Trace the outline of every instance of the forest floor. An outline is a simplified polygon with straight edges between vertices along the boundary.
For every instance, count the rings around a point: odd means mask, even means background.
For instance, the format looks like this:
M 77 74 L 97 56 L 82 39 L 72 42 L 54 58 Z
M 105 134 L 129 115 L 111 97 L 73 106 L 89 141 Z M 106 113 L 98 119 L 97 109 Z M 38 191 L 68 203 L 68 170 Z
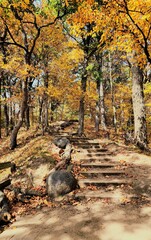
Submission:
M 11 195 L 7 192 L 9 198 L 12 203 L 11 213 L 13 217 L 10 225 L 3 229 L 4 230 L 0 235 L 0 240 L 23 240 L 27 239 L 34 240 L 84 240 L 137 240 L 151 240 L 151 236 L 150 232 L 151 226 L 151 186 L 150 182 L 151 178 L 151 157 L 143 153 L 133 146 L 125 146 L 123 141 L 113 137 L 111 139 L 96 137 L 95 135 L 95 141 L 103 145 L 111 144 L 111 148 L 115 148 L 115 143 L 119 148 L 110 150 L 115 150 L 112 158 L 121 165 L 126 167 L 129 179 L 131 179 L 133 185 L 128 186 L 129 193 L 139 197 L 132 199 L 121 197 L 112 200 L 107 198 L 101 199 L 94 198 L 80 199 L 74 199 L 72 196 L 77 193 L 76 191 L 68 197 L 58 199 L 53 202 L 49 202 L 46 197 L 33 197 L 27 203 L 18 202 L 14 203 Z M 14 151 L 9 150 L 9 138 L 1 139 L 0 150 L 0 162 L 12 161 L 18 166 L 18 170 L 12 177 L 12 183 L 27 187 L 33 186 L 37 189 L 45 185 L 44 178 L 60 159 L 59 150 L 52 142 L 53 136 L 47 134 L 43 136 L 36 130 L 31 130 L 27 132 L 23 131 L 19 133 L 18 146 Z M 77 178 L 81 177 L 78 172 L 79 171 L 78 163 L 82 153 L 85 158 L 85 152 L 82 152 L 76 145 L 72 157 L 75 167 L 74 172 Z M 0 173 L 0 178 L 8 177 L 9 171 L 8 169 Z M 89 137 L 94 138 L 92 129 L 86 132 Z M 121 184 L 120 189 L 127 191 Z M 68 131 L 74 130 L 69 128 Z M 94 187 L 94 194 L 96 189 Z

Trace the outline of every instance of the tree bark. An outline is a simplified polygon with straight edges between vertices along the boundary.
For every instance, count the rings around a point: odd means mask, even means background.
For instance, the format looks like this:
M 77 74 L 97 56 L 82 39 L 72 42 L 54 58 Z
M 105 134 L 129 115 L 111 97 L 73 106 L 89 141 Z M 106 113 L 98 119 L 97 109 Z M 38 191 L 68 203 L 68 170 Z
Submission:
M 103 73 L 102 69 L 103 63 L 103 58 L 102 54 L 96 54 L 96 58 L 98 66 L 97 69 L 99 76 L 96 80 L 96 87 L 97 91 L 98 99 L 96 103 L 96 109 L 95 124 L 95 128 L 97 133 L 99 131 L 99 127 L 100 123 L 103 130 L 105 130 L 107 129 L 106 125 L 105 112 L 104 101 L 104 97 L 103 80 Z
M 80 99 L 79 112 L 79 124 L 78 135 L 81 136 L 84 132 L 84 120 L 85 110 L 84 112 L 85 108 L 85 96 L 87 81 L 87 72 L 86 67 L 83 76 L 82 74 L 81 85 L 82 95 Z
M 146 117 L 144 100 L 143 83 L 143 73 L 139 66 L 135 64 L 132 64 L 131 71 L 132 69 L 132 100 L 133 104 L 134 120 L 134 140 L 137 146 L 142 149 L 147 147 L 147 134 Z
M 1 99 L 1 78 L 0 80 L 0 138 L 2 138 L 2 112 Z
M 112 64 L 111 55 L 109 51 L 109 71 L 110 81 L 111 95 L 112 106 L 113 112 L 113 123 L 115 131 L 116 133 L 117 131 L 117 119 L 116 110 L 115 101 L 114 90 L 113 85 L 112 70 Z
M 27 106 L 26 111 L 26 127 L 28 131 L 30 127 L 30 110 L 29 106 Z
M 12 132 L 15 121 L 15 104 L 14 103 L 10 103 L 9 110 L 9 117 L 10 121 L 9 126 L 10 124 L 10 130 L 8 131 Z
M 106 121 L 105 113 L 104 98 L 104 94 L 103 81 L 101 81 L 100 84 L 100 114 L 101 128 L 102 126 L 103 130 L 107 130 Z
M 22 102 L 21 104 L 20 115 L 19 119 L 17 123 L 14 127 L 11 134 L 10 143 L 10 148 L 12 151 L 15 147 L 16 149 L 17 143 L 17 135 L 23 123 L 23 121 L 25 114 L 28 104 L 27 105 L 28 101 L 28 86 L 27 88 L 28 82 L 28 78 L 24 81 L 23 94 Z
M 42 98 L 41 100 L 39 96 L 39 113 L 38 120 L 39 124 L 41 124 L 42 116 L 43 100 Z
M 9 109 L 7 104 L 5 101 L 4 107 L 5 122 L 5 135 L 8 136 L 9 134 Z M 5 100 L 7 99 L 7 95 L 5 85 L 4 79 L 3 78 L 3 82 L 4 96 Z
M 6 103 L 5 102 L 4 107 L 5 121 L 5 133 L 7 137 L 9 134 L 9 120 L 8 107 Z

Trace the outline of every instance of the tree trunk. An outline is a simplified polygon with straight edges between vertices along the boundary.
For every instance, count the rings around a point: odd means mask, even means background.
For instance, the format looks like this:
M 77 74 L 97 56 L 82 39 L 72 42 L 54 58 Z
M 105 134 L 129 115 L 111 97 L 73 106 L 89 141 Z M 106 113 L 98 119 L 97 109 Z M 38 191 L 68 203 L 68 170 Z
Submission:
M 96 102 L 96 108 L 95 121 L 95 128 L 96 132 L 99 132 L 100 116 L 100 98 L 98 95 L 98 100 Z M 97 91 L 98 93 L 98 90 Z
M 111 95 L 112 106 L 113 112 L 113 124 L 115 131 L 116 133 L 117 131 L 117 121 L 116 110 L 115 101 L 114 90 L 113 85 L 112 70 L 112 64 L 111 55 L 109 51 L 109 71 L 110 81 Z
M 39 116 L 38 120 L 39 124 L 41 124 L 42 116 L 43 100 L 42 98 L 41 100 L 39 96 Z
M 15 112 L 14 114 L 15 110 L 14 111 L 15 107 L 15 104 L 14 103 L 10 103 L 9 110 L 9 114 L 10 124 L 9 122 L 10 128 L 10 132 L 12 132 L 15 120 Z
M 0 140 L 2 137 L 2 112 L 1 99 L 1 78 L 0 80 Z
M 95 128 L 97 133 L 99 131 L 99 127 L 100 123 L 103 130 L 105 130 L 107 129 L 106 125 L 105 112 L 104 101 L 104 97 L 103 80 L 103 72 L 102 70 L 103 58 L 102 54 L 97 53 L 96 58 L 98 65 L 97 69 L 99 76 L 96 80 L 96 84 L 98 99 L 96 103 L 96 109 L 95 124 Z
M 78 135 L 81 136 L 84 132 L 84 120 L 85 110 L 84 112 L 85 104 L 85 96 L 87 81 L 87 72 L 86 67 L 83 76 L 82 74 L 81 85 L 82 95 L 80 99 L 79 112 L 79 124 Z
M 27 78 L 24 83 L 23 92 L 23 96 L 20 110 L 20 114 L 19 119 L 17 123 L 14 127 L 11 134 L 10 143 L 10 149 L 13 150 L 17 145 L 17 135 L 23 123 L 24 115 L 25 117 L 25 112 L 27 108 L 28 104 L 27 105 L 28 101 L 28 86 L 27 88 L 28 82 L 28 78 Z
M 104 101 L 104 97 L 103 82 L 98 79 L 97 82 L 97 87 L 98 99 L 96 103 L 96 111 L 95 126 L 96 132 L 100 131 L 99 130 L 99 126 L 101 122 L 101 126 L 103 130 L 107 130 L 106 123 L 105 112 Z
M 6 103 L 5 102 L 4 107 L 5 121 L 5 133 L 7 137 L 9 134 L 9 120 L 8 107 Z
M 104 94 L 103 81 L 101 81 L 100 84 L 100 116 L 101 126 L 103 130 L 107 130 L 106 121 L 105 113 L 104 98 Z
M 26 113 L 26 127 L 28 131 L 30 127 L 30 111 L 29 106 L 27 106 Z
M 147 146 L 147 134 L 146 117 L 144 101 L 143 84 L 143 75 L 142 71 L 138 65 L 136 65 L 132 64 L 131 71 L 132 69 L 132 100 L 133 104 L 134 120 L 134 139 L 136 143 L 136 145 L 142 149 L 146 148 Z
M 5 122 L 5 135 L 8 136 L 9 134 L 9 109 L 7 103 L 7 102 L 5 102 L 4 107 Z M 5 100 L 6 101 L 7 97 L 6 88 L 5 87 L 5 83 L 3 79 L 3 87 L 4 91 L 3 89 L 4 93 L 4 95 L 3 93 Z
M 45 107 L 44 114 L 44 119 L 45 131 L 47 129 L 49 125 L 48 116 L 48 104 L 49 106 L 48 101 L 48 95 L 46 91 L 44 94 L 44 109 Z M 46 73 L 44 81 L 44 85 L 47 91 L 48 87 L 48 80 L 49 76 L 47 70 Z

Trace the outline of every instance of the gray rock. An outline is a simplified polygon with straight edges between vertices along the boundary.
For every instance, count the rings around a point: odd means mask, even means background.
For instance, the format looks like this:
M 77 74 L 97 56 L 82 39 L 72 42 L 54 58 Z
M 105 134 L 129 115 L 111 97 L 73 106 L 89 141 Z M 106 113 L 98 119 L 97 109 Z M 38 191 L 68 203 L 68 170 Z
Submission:
M 57 138 L 54 140 L 54 144 L 60 148 L 64 149 L 68 143 L 70 143 L 69 139 L 65 137 L 61 137 L 63 138 Z
M 46 185 L 48 196 L 51 196 L 49 197 L 53 198 L 64 195 L 74 190 L 78 187 L 77 181 L 72 174 L 72 173 L 65 170 L 58 170 L 49 174 L 48 179 L 47 177 Z
M 0 204 L 1 204 L 4 198 L 4 194 L 1 190 L 0 192 Z

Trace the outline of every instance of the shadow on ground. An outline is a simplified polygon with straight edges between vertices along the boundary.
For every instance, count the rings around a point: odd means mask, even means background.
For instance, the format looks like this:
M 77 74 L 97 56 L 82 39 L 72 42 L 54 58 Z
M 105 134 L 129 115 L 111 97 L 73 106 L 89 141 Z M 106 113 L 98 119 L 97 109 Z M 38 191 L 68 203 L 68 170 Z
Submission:
M 46 208 L 42 210 L 38 213 L 33 216 L 29 215 L 29 216 L 22 217 L 15 222 L 12 226 L 0 235 L 0 240 L 23 240 L 27 239 L 34 240 L 34 239 L 39 240 L 84 240 L 82 239 L 91 240 L 143 240 L 151 240 L 150 230 L 151 228 L 151 206 L 136 206 L 128 205 L 124 206 L 110 205 L 100 201 L 96 202 L 92 202 L 81 204 L 77 206 L 67 206 L 64 208 L 60 208 L 52 210 Z

